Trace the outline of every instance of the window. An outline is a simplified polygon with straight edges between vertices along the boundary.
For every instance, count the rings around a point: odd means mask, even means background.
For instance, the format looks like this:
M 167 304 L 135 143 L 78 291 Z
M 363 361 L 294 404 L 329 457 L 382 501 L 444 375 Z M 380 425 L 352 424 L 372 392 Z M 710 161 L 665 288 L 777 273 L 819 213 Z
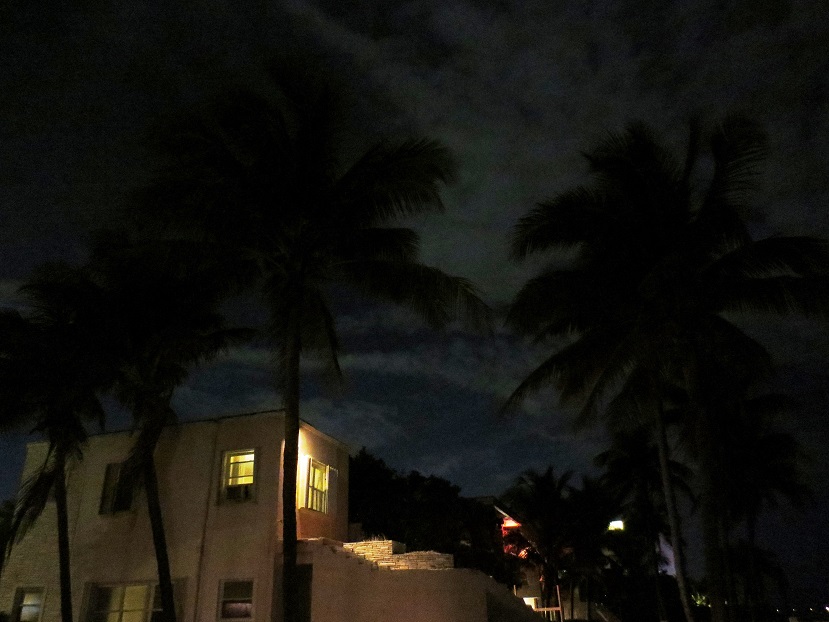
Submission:
M 15 597 L 14 612 L 12 620 L 15 622 L 39 622 L 42 613 L 44 592 L 43 588 L 22 588 L 17 590 Z
M 225 581 L 222 586 L 221 595 L 220 614 L 221 619 L 241 619 L 252 618 L 253 602 L 253 581 Z
M 129 510 L 132 504 L 133 488 L 132 484 L 125 475 L 124 463 L 112 463 L 107 465 L 104 480 L 99 510 L 99 514 L 111 514 L 117 512 Z
M 308 477 L 306 507 L 312 510 L 324 513 L 328 513 L 328 476 L 329 468 L 325 465 L 309 457 Z
M 86 622 L 154 622 L 161 619 L 162 610 L 159 591 L 151 584 L 130 584 L 128 585 L 94 585 L 90 588 L 89 601 L 86 618 Z
M 232 451 L 224 453 L 222 484 L 222 499 L 230 501 L 246 501 L 254 498 L 254 484 L 255 450 L 249 448 L 248 450 Z
M 164 618 L 160 591 L 155 583 L 135 583 L 129 584 L 91 585 L 88 591 L 84 622 L 162 622 Z M 173 594 L 177 617 L 181 614 L 181 600 L 185 580 L 174 580 L 173 585 Z

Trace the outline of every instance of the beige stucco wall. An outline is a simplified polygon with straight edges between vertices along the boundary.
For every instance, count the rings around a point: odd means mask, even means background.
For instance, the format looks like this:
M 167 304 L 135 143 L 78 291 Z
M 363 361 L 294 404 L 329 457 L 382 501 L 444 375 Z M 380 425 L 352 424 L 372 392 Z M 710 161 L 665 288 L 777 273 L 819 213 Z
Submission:
M 282 413 L 268 412 L 201 422 L 190 422 L 164 431 L 155 456 L 172 576 L 183 588 L 183 620 L 216 620 L 221 581 L 238 579 L 254 579 L 254 608 L 256 620 L 266 620 L 273 607 L 274 569 L 278 555 L 281 520 L 280 478 L 284 427 Z M 89 439 L 84 460 L 73 468 L 68 481 L 74 612 L 81 621 L 85 590 L 92 583 L 155 582 L 157 574 L 150 527 L 143 494 L 138 493 L 129 511 L 104 516 L 98 513 L 107 464 L 125 460 L 133 440 L 128 432 L 99 435 Z M 50 504 L 26 537 L 16 546 L 0 580 L 0 611 L 11 611 L 17 587 L 46 587 L 43 622 L 59 622 L 59 589 L 54 504 Z M 304 424 L 301 434 L 306 453 L 338 469 L 337 488 L 330 516 L 302 509 L 298 515 L 300 536 L 343 539 L 347 530 L 348 453 L 344 445 Z M 220 500 L 221 464 L 224 451 L 255 449 L 255 500 L 234 503 Z M 43 461 L 46 443 L 31 443 L 28 448 L 24 478 Z
M 313 564 L 312 579 L 312 620 L 332 622 L 537 622 L 542 618 L 532 612 L 504 586 L 477 570 L 465 569 L 425 570 L 395 570 L 383 568 L 333 544 L 322 542 L 308 542 L 301 545 L 300 562 Z

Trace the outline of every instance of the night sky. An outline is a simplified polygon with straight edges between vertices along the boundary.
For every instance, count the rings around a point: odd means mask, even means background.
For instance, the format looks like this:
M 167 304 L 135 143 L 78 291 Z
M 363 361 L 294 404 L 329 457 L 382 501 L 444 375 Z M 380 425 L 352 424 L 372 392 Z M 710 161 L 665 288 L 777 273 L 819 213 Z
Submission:
M 444 193 L 447 213 L 410 223 L 422 234 L 424 262 L 473 280 L 496 310 L 503 307 L 541 263 L 515 265 L 506 258 L 510 227 L 537 202 L 586 179 L 581 154 L 605 134 L 632 120 L 644 119 L 681 149 L 691 114 L 710 122 L 732 111 L 744 111 L 765 124 L 770 136 L 770 156 L 754 199 L 753 230 L 757 236 L 805 234 L 829 237 L 829 45 L 829 10 L 825 2 L 621 0 L 617 2 L 473 0 L 339 0 L 250 3 L 197 0 L 192 2 L 87 0 L 75 3 L 9 1 L 0 10 L 0 303 L 17 306 L 16 288 L 32 267 L 47 259 L 83 260 L 89 229 L 119 224 L 130 192 L 151 177 L 155 161 L 145 138 L 160 116 L 198 104 L 223 85 L 266 81 L 265 61 L 277 57 L 325 70 L 344 95 L 343 163 L 378 139 L 422 135 L 442 141 L 457 153 L 460 181 Z M 525 345 L 499 327 L 491 338 L 455 331 L 434 334 L 404 310 L 368 305 L 344 294 L 337 296 L 346 386 L 334 394 L 310 380 L 304 388 L 303 418 L 358 448 L 363 445 L 396 468 L 445 476 L 469 495 L 498 494 L 526 467 L 586 470 L 606 441 L 600 431 L 574 432 L 552 393 L 530 399 L 521 414 L 502 420 L 497 408 L 546 351 Z M 825 320 L 748 318 L 740 323 L 772 350 L 781 369 L 774 387 L 791 392 L 803 406 L 790 425 L 811 454 L 809 470 L 817 501 L 805 513 L 779 512 L 760 525 L 764 544 L 779 552 L 798 596 L 829 600 L 827 458 L 829 395 L 829 330 Z M 174 399 L 182 420 L 278 407 L 269 352 L 246 346 L 195 373 Z M 0 438 L 0 499 L 13 495 L 22 456 L 22 436 Z

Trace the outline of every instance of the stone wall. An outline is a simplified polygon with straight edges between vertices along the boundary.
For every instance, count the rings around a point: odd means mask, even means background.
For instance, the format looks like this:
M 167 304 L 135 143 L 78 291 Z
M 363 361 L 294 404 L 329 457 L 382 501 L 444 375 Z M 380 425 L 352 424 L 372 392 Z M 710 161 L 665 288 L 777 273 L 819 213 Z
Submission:
M 432 551 L 419 551 L 406 553 L 404 544 L 390 540 L 371 540 L 344 544 L 344 548 L 375 563 L 380 567 L 395 570 L 442 570 L 454 568 L 453 555 L 440 553 Z

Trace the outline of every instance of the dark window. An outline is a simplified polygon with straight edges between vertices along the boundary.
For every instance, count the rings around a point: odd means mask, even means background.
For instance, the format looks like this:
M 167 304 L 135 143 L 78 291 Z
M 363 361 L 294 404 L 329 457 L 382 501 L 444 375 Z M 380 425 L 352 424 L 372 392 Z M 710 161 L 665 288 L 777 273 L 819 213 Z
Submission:
M 253 595 L 253 581 L 225 581 L 222 587 L 222 595 L 220 609 L 222 619 L 243 619 L 252 617 Z
M 125 471 L 123 467 L 123 463 L 112 463 L 107 465 L 106 469 L 99 510 L 99 514 L 110 514 L 121 511 L 129 510 L 132 504 L 133 490 L 132 484 L 125 475 Z

